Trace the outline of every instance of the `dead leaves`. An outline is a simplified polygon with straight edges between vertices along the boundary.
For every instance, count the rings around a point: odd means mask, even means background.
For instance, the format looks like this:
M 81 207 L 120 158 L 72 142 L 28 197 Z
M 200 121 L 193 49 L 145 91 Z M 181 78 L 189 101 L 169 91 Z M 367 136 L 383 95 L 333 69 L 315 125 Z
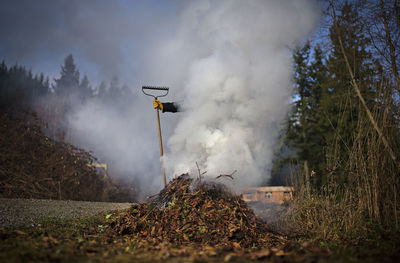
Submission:
M 135 205 L 126 213 L 110 218 L 107 229 L 109 235 L 130 235 L 149 242 L 167 242 L 175 244 L 196 243 L 211 246 L 232 249 L 238 249 L 262 246 L 271 246 L 277 243 L 275 239 L 269 239 L 266 224 L 256 217 L 253 212 L 240 197 L 232 194 L 223 185 L 212 183 L 205 183 L 198 180 L 194 181 L 186 174 L 178 177 L 171 182 L 148 204 Z
M 27 245 L 32 248 L 31 253 L 49 258 L 55 261 L 75 262 L 74 258 L 82 258 L 82 262 L 158 262 L 162 261 L 175 262 L 248 262 L 252 260 L 260 260 L 274 262 L 298 262 L 305 261 L 306 257 L 299 261 L 298 242 L 290 242 L 285 238 L 257 228 L 257 219 L 253 219 L 252 214 L 246 214 L 249 222 L 253 221 L 255 225 L 251 225 L 242 217 L 242 223 L 235 224 L 235 217 L 239 217 L 245 207 L 240 203 L 220 201 L 217 196 L 200 195 L 201 191 L 194 191 L 199 206 L 195 206 L 187 199 L 181 200 L 180 195 L 174 194 L 177 200 L 173 209 L 166 207 L 161 209 L 154 205 L 137 205 L 129 210 L 114 212 L 106 220 L 107 214 L 102 215 L 99 220 L 83 223 L 50 222 L 40 230 L 8 230 L 0 228 L 0 239 L 8 250 L 15 249 L 15 244 L 19 244 L 20 258 L 24 260 L 25 250 Z M 211 209 L 210 202 L 216 206 L 213 213 L 203 215 L 198 211 L 204 208 Z M 254 235 L 254 243 L 249 246 L 247 235 Z M 245 227 L 254 227 L 247 231 Z M 310 249 L 317 244 L 310 245 Z M 231 207 L 227 204 L 236 204 Z M 186 200 L 186 208 L 183 207 Z

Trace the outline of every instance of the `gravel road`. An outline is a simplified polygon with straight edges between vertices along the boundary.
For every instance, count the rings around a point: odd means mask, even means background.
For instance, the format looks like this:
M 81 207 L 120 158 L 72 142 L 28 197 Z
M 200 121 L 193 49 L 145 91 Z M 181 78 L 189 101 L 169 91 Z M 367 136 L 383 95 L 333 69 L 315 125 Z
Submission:
M 102 212 L 106 212 L 115 210 L 126 209 L 130 207 L 133 203 L 117 203 L 99 202 L 77 201 L 48 200 L 28 199 L 12 199 L 0 198 L 0 227 L 34 226 L 42 220 L 48 218 L 63 218 L 67 219 L 76 218 L 81 218 L 93 216 Z

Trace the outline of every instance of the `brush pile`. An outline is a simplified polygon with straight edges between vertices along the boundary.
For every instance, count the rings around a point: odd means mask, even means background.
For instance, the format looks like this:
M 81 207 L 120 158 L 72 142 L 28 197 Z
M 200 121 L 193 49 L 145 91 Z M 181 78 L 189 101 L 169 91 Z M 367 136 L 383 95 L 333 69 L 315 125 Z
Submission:
M 188 174 L 184 174 L 171 181 L 150 203 L 134 205 L 131 209 L 120 214 L 109 220 L 108 230 L 109 236 L 120 235 L 129 235 L 139 239 L 148 241 L 155 244 L 165 242 L 176 244 L 183 244 L 188 242 L 224 248 L 248 248 L 262 246 L 273 243 L 273 236 L 267 230 L 267 225 L 259 219 L 240 197 L 229 192 L 224 186 L 213 183 L 207 183 L 191 179 Z
M 117 186 L 108 178 L 103 178 L 103 174 L 98 174 L 94 168 L 87 165 L 97 161 L 91 154 L 68 143 L 55 140 L 42 133 L 43 122 L 33 113 L 3 113 L 0 118 L 0 197 L 9 198 L 26 198 L 95 201 L 131 201 L 130 193 Z

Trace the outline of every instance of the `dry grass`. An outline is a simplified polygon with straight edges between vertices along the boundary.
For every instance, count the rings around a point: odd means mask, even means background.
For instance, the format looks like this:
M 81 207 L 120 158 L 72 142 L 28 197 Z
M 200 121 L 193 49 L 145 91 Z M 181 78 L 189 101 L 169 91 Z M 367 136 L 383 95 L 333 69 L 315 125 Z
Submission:
M 293 211 L 286 222 L 299 233 L 317 239 L 335 241 L 351 241 L 362 242 L 369 239 L 378 239 L 385 233 L 390 232 L 399 233 L 400 199 L 398 189 L 400 185 L 400 169 L 399 161 L 394 161 L 384 144 L 365 114 L 361 111 L 358 117 L 358 128 L 353 132 L 352 145 L 343 147 L 348 149 L 346 160 L 341 157 L 337 148 L 341 147 L 341 140 L 339 136 L 334 144 L 328 149 L 327 166 L 331 168 L 327 174 L 315 176 L 325 176 L 324 184 L 316 185 L 311 177 L 311 189 L 304 178 L 309 178 L 301 171 L 293 176 L 293 182 L 297 189 L 293 204 Z M 388 95 L 384 94 L 372 110 L 375 117 L 396 153 L 400 153 L 398 116 L 389 108 L 394 103 L 388 99 Z

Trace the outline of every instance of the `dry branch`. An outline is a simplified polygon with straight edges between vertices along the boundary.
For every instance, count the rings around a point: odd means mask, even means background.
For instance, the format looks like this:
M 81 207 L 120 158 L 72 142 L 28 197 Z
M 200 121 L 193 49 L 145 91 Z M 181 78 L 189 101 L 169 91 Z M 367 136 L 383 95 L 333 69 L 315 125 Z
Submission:
M 371 112 L 367 106 L 356 81 L 352 70 L 347 56 L 345 52 L 340 32 L 337 21 L 336 15 L 336 11 L 334 5 L 334 1 L 331 1 L 332 12 L 332 16 L 334 20 L 335 31 L 336 31 L 341 50 L 341 52 L 344 58 L 346 65 L 347 68 L 351 78 L 351 83 L 366 112 L 369 119 L 379 136 L 389 153 L 393 161 L 396 162 L 396 157 L 386 138 L 379 127 L 373 116 Z
M 233 175 L 234 174 L 238 171 L 236 170 L 234 171 L 230 174 L 221 174 L 215 178 L 218 179 L 223 177 L 227 177 L 233 180 L 234 180 Z
M 196 161 L 196 164 L 198 172 L 198 179 L 201 181 L 202 174 L 203 175 L 208 172 L 206 171 L 202 173 L 201 172 L 198 164 Z
M 54 140 L 45 135 L 40 128 L 38 121 L 29 114 L 24 115 L 18 114 L 2 114 L 0 118 L 1 125 L 0 130 L 0 197 L 13 198 L 35 198 L 52 199 L 59 198 L 73 200 L 108 201 L 110 197 L 104 195 L 105 192 L 111 195 L 122 197 L 122 191 L 109 180 L 103 180 L 101 175 L 97 174 L 95 169 L 87 166 L 88 163 L 93 163 L 96 159 L 89 153 L 70 144 Z M 125 193 L 125 201 L 129 201 L 129 194 Z

